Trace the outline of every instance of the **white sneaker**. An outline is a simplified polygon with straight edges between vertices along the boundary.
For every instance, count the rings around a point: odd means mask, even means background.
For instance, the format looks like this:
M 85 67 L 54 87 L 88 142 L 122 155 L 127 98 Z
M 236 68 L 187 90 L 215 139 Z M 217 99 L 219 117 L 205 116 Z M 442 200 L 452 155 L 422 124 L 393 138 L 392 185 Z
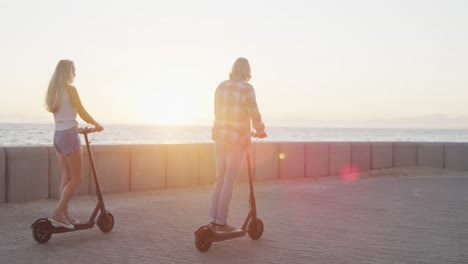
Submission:
M 68 214 L 67 217 L 67 219 L 69 222 L 70 223 L 73 225 L 79 224 L 80 222 L 79 220 L 75 218 L 70 214 Z
M 74 229 L 74 226 L 67 221 L 65 217 L 61 217 L 61 219 L 57 219 L 52 217 L 49 217 L 48 219 L 54 227 L 64 227 L 68 229 Z
M 215 230 L 216 232 L 220 233 L 235 232 L 240 231 L 240 229 L 232 226 L 230 226 L 226 224 L 227 225 L 216 225 Z

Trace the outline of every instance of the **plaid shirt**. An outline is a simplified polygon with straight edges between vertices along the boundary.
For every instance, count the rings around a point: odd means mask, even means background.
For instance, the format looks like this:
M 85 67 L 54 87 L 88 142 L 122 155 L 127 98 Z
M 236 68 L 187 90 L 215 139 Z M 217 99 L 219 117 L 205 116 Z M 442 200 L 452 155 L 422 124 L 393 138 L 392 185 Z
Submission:
M 212 138 L 216 141 L 222 141 L 226 143 L 246 147 L 250 146 L 251 128 L 251 120 L 254 129 L 257 131 L 263 131 L 265 127 L 261 119 L 256 100 L 255 92 L 252 86 L 248 82 L 228 80 L 221 83 L 217 88 L 215 93 L 214 112 L 215 118 L 212 130 Z

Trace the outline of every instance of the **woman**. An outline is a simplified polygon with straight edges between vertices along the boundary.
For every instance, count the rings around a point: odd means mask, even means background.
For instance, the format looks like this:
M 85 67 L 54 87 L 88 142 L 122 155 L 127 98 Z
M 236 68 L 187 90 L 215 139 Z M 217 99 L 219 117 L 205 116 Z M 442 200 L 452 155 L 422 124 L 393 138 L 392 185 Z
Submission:
M 79 135 L 78 123 L 76 119 L 77 113 L 86 122 L 94 125 L 97 132 L 101 132 L 104 128 L 90 116 L 84 108 L 82 104 L 76 88 L 72 86 L 75 76 L 75 70 L 74 63 L 69 60 L 61 60 L 57 65 L 48 87 L 46 98 L 46 109 L 53 114 L 55 122 L 54 145 L 60 161 L 62 177 L 60 188 L 60 199 L 53 214 L 49 219 L 53 225 L 73 229 L 73 224 L 80 222 L 71 215 L 68 208 L 68 204 L 72 196 L 79 186 L 81 182 L 82 166 L 82 154 L 81 143 Z
M 248 60 L 244 58 L 238 58 L 234 63 L 228 80 L 221 83 L 217 88 L 215 94 L 214 112 L 215 116 L 214 124 L 212 130 L 212 137 L 215 142 L 216 170 L 216 178 L 211 197 L 211 205 L 209 223 L 210 227 L 217 232 L 232 232 L 238 229 L 227 224 L 228 210 L 232 195 L 233 185 L 240 171 L 241 164 L 245 153 L 250 144 L 251 130 L 251 121 L 258 137 L 266 137 L 264 130 L 265 128 L 260 115 L 256 100 L 255 92 L 252 86 L 248 82 L 251 77 L 251 70 Z

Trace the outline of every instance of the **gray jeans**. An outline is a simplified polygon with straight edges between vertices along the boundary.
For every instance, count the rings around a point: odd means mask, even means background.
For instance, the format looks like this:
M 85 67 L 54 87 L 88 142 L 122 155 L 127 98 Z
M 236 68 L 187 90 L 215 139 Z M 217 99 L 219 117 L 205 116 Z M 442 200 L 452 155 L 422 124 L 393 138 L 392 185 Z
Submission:
M 209 221 L 220 225 L 224 225 L 227 223 L 228 211 L 232 195 L 233 187 L 236 179 L 240 172 L 241 168 L 242 160 L 245 154 L 245 149 L 241 147 L 230 145 L 220 142 L 215 142 L 216 172 L 216 177 L 211 196 L 211 205 Z

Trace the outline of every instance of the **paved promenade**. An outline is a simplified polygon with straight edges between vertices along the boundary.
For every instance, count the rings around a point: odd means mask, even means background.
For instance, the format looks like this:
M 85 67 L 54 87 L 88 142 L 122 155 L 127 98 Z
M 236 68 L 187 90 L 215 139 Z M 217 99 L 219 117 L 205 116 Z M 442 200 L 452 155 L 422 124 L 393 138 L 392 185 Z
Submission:
M 257 183 L 256 187 L 259 213 L 265 224 L 265 232 L 260 240 L 252 241 L 248 236 L 232 240 L 215 243 L 208 252 L 200 253 L 195 249 L 193 231 L 201 224 L 206 223 L 209 207 L 209 187 L 199 187 L 152 192 L 106 195 L 107 208 L 114 214 L 117 223 L 111 233 L 104 234 L 97 228 L 64 234 L 55 234 L 47 244 L 38 244 L 32 238 L 30 225 L 36 218 L 49 215 L 57 201 L 46 200 L 17 204 L 0 204 L 0 263 L 162 263 L 322 263 L 373 264 L 396 263 L 426 263 L 443 264 L 468 263 L 468 176 L 423 176 L 377 177 L 345 182 L 339 178 L 290 180 Z M 236 187 L 231 208 L 230 223 L 238 226 L 242 223 L 248 208 L 248 185 L 240 182 Z M 77 217 L 86 221 L 95 205 L 92 196 L 74 198 L 71 208 Z

